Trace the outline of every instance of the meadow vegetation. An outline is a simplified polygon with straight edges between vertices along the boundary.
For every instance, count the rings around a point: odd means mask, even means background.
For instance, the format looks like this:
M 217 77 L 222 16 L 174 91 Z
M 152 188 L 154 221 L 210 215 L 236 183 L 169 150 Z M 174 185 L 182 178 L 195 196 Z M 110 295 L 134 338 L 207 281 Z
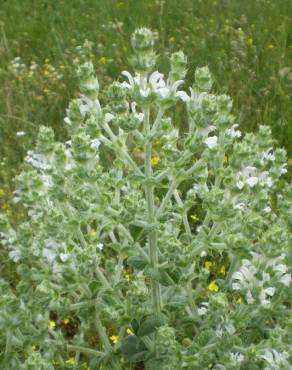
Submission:
M 292 156 L 292 111 L 291 104 L 292 70 L 291 21 L 292 5 L 290 0 L 255 0 L 237 1 L 217 0 L 213 1 L 189 0 L 180 1 L 170 0 L 121 1 L 105 0 L 62 0 L 57 2 L 25 0 L 1 1 L 0 14 L 0 81 L 1 85 L 0 100 L 0 130 L 1 150 L 0 179 L 8 193 L 13 188 L 11 180 L 17 171 L 27 149 L 34 142 L 39 125 L 44 124 L 54 128 L 57 137 L 63 140 L 66 136 L 62 123 L 63 114 L 68 102 L 77 92 L 75 70 L 78 63 L 88 60 L 93 62 L 102 85 L 117 78 L 121 70 L 130 68 L 129 59 L 131 52 L 129 36 L 136 27 L 145 25 L 159 31 L 158 50 L 161 55 L 159 68 L 162 72 L 167 70 L 167 55 L 176 50 L 183 49 L 189 60 L 188 80 L 192 81 L 194 69 L 199 66 L 208 65 L 214 77 L 217 91 L 226 92 L 232 96 L 241 129 L 245 131 L 255 131 L 260 124 L 269 125 L 277 142 L 288 150 L 288 157 Z

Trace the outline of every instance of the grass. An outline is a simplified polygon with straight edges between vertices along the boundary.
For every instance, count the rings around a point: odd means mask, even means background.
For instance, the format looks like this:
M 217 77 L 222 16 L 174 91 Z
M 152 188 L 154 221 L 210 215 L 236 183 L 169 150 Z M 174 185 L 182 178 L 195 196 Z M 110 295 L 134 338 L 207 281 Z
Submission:
M 292 89 L 292 4 L 290 0 L 186 0 L 182 1 L 172 0 L 117 1 L 109 0 L 62 0 L 55 2 L 48 0 L 2 0 L 0 11 L 0 88 L 0 152 L 1 156 L 0 179 L 5 189 L 13 189 L 12 178 L 19 169 L 25 152 L 33 143 L 40 124 L 52 126 L 61 141 L 66 135 L 63 125 L 63 119 L 68 102 L 77 92 L 75 65 L 86 59 L 94 60 L 101 85 L 116 78 L 122 70 L 130 68 L 129 61 L 130 52 L 129 35 L 136 27 L 147 26 L 160 32 L 159 49 L 161 56 L 161 69 L 166 71 L 165 57 L 167 53 L 181 49 L 185 51 L 191 64 L 187 79 L 192 80 L 195 67 L 208 64 L 216 80 L 216 90 L 230 94 L 234 100 L 234 110 L 244 131 L 255 131 L 259 124 L 269 124 L 279 145 L 284 146 L 292 157 L 292 109 L 291 105 Z M 25 136 L 17 136 L 15 132 L 23 132 Z M 19 60 L 12 62 L 18 56 Z

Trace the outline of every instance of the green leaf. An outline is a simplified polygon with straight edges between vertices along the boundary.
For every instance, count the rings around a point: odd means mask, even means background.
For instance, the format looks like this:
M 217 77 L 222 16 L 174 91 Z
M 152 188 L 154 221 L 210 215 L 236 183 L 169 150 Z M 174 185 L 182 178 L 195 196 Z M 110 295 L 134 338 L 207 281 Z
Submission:
M 147 262 L 146 258 L 140 255 L 139 256 L 135 256 L 129 257 L 127 261 L 130 266 L 132 266 L 138 270 L 142 270 L 147 266 Z
M 144 344 L 141 340 L 141 339 L 134 335 L 131 335 L 126 337 L 122 339 L 120 349 L 124 356 L 131 362 L 136 362 L 145 361 L 149 356 L 149 352 Z
M 157 328 L 166 324 L 168 320 L 167 321 L 167 317 L 163 314 L 161 313 L 157 315 L 152 315 L 146 318 L 141 325 L 138 331 L 137 335 L 140 337 L 148 335 L 154 332 Z
M 150 276 L 155 280 L 165 286 L 171 286 L 176 284 L 175 282 L 169 274 L 165 271 L 158 271 L 153 269 L 149 269 Z

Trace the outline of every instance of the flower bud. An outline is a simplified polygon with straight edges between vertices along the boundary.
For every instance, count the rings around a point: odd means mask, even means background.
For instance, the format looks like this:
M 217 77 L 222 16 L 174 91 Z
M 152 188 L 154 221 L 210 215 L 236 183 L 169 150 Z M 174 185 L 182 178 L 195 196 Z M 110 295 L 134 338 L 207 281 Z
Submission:
M 184 79 L 186 75 L 187 70 L 186 69 L 187 62 L 187 58 L 182 51 L 177 51 L 179 52 L 172 53 L 170 59 L 170 67 L 171 65 L 169 76 L 171 82 L 178 80 Z
M 87 96 L 93 100 L 97 98 L 99 87 L 98 81 L 95 75 L 93 64 L 90 62 L 86 62 L 78 68 L 77 73 L 80 80 L 80 89 L 81 93 Z
M 195 89 L 199 91 L 200 92 L 210 92 L 213 84 L 211 74 L 208 67 L 206 65 L 205 67 L 197 68 L 195 72 Z
M 135 52 L 141 52 L 150 51 L 153 47 L 155 42 L 158 37 L 158 36 L 156 32 L 152 32 L 150 29 L 146 28 L 138 28 L 132 35 L 131 40 L 131 44 Z
M 129 106 L 129 105 L 126 99 L 126 92 L 119 82 L 114 82 L 114 83 L 110 85 L 107 94 L 109 101 L 109 106 L 111 110 L 114 114 L 124 114 L 128 112 Z

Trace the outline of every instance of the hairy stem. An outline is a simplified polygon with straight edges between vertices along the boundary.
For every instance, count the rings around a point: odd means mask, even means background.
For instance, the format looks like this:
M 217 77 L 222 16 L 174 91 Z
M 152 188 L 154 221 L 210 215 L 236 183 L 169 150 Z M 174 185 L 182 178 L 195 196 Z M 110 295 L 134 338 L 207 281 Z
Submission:
M 148 108 L 145 113 L 144 120 L 144 132 L 146 140 L 145 145 L 145 180 L 146 178 L 145 187 L 145 191 L 147 206 L 147 220 L 149 224 L 154 224 L 156 217 L 155 217 L 153 185 L 150 181 L 146 181 L 151 179 L 152 175 L 151 157 L 152 155 L 152 144 L 149 135 L 150 131 L 149 112 Z M 151 267 L 155 270 L 157 269 L 158 261 L 157 234 L 157 230 L 155 229 L 150 232 L 148 236 L 150 261 Z M 161 310 L 162 307 L 160 286 L 158 282 L 152 279 L 151 283 L 152 287 L 152 296 L 154 308 L 155 313 L 158 314 Z
M 106 351 L 111 352 L 112 348 L 111 344 L 106 333 L 106 331 L 100 319 L 98 314 L 96 314 L 96 322 L 95 320 L 96 329 L 98 333 L 100 339 Z M 117 363 L 117 359 L 113 359 L 109 362 L 111 362 L 112 368 L 114 370 L 121 370 L 121 368 L 118 362 Z
M 90 348 L 76 345 L 72 345 L 68 344 L 67 347 L 68 351 L 77 351 L 88 355 L 95 356 L 100 356 L 104 355 L 104 353 L 100 351 L 94 350 Z
M 186 232 L 191 238 L 192 234 L 191 229 L 188 221 L 187 214 L 186 210 L 183 210 L 183 212 L 182 216 L 185 229 Z M 179 207 L 183 208 L 184 205 L 177 190 L 177 188 L 174 192 L 174 196 L 176 201 L 179 206 Z

